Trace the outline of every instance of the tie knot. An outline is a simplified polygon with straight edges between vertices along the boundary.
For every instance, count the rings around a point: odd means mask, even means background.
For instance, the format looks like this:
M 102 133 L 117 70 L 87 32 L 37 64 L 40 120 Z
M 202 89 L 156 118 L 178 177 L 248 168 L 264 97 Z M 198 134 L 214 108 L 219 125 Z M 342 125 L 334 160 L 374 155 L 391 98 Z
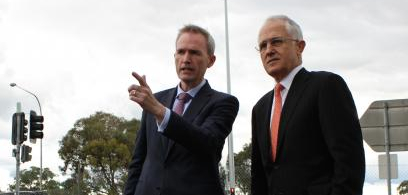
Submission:
M 192 97 L 187 93 L 183 92 L 184 93 L 180 93 L 177 98 L 178 100 L 184 103 L 188 102 Z
M 275 85 L 275 90 L 274 88 L 275 91 L 280 93 L 284 88 L 284 86 L 282 84 L 278 83 Z

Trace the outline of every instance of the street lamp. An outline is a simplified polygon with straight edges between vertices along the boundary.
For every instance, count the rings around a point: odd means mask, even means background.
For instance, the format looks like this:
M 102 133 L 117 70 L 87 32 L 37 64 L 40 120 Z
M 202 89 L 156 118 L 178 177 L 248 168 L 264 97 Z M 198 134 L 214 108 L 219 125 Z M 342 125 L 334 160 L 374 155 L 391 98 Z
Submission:
M 11 88 L 12 87 L 16 87 L 34 96 L 35 97 L 37 102 L 39 106 L 40 112 L 41 117 L 42 115 L 42 111 L 40 102 L 37 96 L 33 93 L 19 86 L 15 83 L 10 83 Z M 42 189 L 42 171 L 43 173 L 42 164 L 42 139 L 40 139 L 40 178 L 39 176 L 40 180 L 40 192 Z
M 229 173 L 229 180 L 230 194 L 235 194 L 235 166 L 234 162 L 233 141 L 233 133 L 232 130 L 228 137 L 228 145 Z M 229 47 L 229 41 L 228 20 L 228 15 L 227 0 L 224 0 L 224 4 L 225 12 L 224 10 L 225 16 L 225 26 L 226 46 L 226 58 L 227 78 L 227 94 L 231 94 L 230 68 Z

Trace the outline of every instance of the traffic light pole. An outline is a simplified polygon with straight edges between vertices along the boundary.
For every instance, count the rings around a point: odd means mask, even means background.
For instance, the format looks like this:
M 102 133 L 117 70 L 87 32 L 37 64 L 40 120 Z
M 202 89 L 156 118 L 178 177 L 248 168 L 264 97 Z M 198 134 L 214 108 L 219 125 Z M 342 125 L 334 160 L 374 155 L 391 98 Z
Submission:
M 18 130 L 17 130 L 16 135 L 17 133 L 16 141 L 17 139 L 16 144 L 15 154 L 16 162 L 16 187 L 15 192 L 16 190 L 16 195 L 17 195 L 21 194 L 19 193 L 20 189 L 19 190 L 20 184 L 20 150 L 21 146 L 20 141 L 20 133 L 22 133 Z M 21 112 L 21 104 L 19 101 L 17 104 L 17 113 L 20 112 Z M 24 124 L 18 123 L 16 124 L 22 126 Z M 17 129 L 20 129 L 21 127 L 18 126 Z
M 39 175 L 40 185 L 39 187 L 41 192 L 42 188 L 42 177 L 43 173 L 42 158 L 42 137 L 40 140 L 40 177 Z M 12 87 L 16 87 L 34 96 L 39 106 L 40 112 L 41 117 L 42 115 L 42 111 L 40 102 L 37 96 L 33 93 L 19 86 L 15 83 L 10 83 L 11 88 Z M 32 142 L 35 143 L 35 142 L 36 141 Z

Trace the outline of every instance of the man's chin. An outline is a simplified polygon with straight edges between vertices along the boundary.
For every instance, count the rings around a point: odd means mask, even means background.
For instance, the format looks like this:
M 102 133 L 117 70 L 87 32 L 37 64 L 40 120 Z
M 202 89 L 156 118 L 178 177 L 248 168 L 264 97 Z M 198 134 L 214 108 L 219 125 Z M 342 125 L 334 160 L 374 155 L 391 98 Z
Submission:
M 183 76 L 181 77 L 179 77 L 182 82 L 186 83 L 190 83 L 194 82 L 194 78 L 193 77 L 189 77 Z
M 191 75 L 181 74 L 180 76 L 179 74 L 179 79 L 183 81 L 187 81 L 186 82 L 193 80 L 193 77 Z
M 271 76 L 275 76 L 279 74 L 279 71 L 277 67 L 268 67 L 268 69 L 266 70 L 269 75 Z

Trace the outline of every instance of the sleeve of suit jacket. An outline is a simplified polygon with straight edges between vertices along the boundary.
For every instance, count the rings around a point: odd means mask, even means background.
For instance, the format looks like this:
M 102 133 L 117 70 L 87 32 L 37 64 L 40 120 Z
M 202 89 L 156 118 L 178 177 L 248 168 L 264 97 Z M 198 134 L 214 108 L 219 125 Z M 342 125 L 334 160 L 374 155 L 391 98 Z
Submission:
M 238 112 L 239 103 L 237 99 L 233 96 L 218 92 L 214 92 L 211 98 L 205 106 L 203 106 L 199 113 L 192 121 L 188 121 L 184 118 L 172 112 L 167 127 L 164 131 L 163 134 L 173 140 L 177 143 L 195 152 L 200 152 L 200 154 L 206 154 L 213 155 L 216 153 L 220 153 L 223 147 L 226 138 L 229 134 L 231 132 L 233 123 Z M 189 109 L 193 105 L 190 105 Z
M 136 140 L 136 144 L 133 152 L 133 156 L 129 165 L 128 170 L 128 177 L 125 188 L 124 189 L 123 195 L 133 195 L 135 192 L 136 185 L 138 182 L 141 172 L 146 155 L 147 150 L 146 137 L 146 115 L 145 111 L 143 111 L 142 116 L 141 123 Z
M 365 159 L 361 130 L 354 102 L 351 93 L 343 79 L 339 76 L 334 74 L 329 74 L 323 83 L 324 83 L 318 95 L 319 101 L 319 118 L 322 130 L 322 132 L 330 153 L 334 161 L 334 175 L 332 179 L 332 186 L 331 195 L 353 195 L 362 194 L 362 190 L 365 174 Z
M 194 116 L 192 121 L 187 120 L 172 112 L 167 127 L 164 131 L 163 134 L 173 140 L 177 143 L 182 145 L 186 148 L 199 152 L 203 154 L 207 153 L 213 156 L 220 156 L 225 139 L 231 131 L 233 123 L 238 111 L 238 100 L 233 96 L 214 91 L 209 101 L 202 107 L 197 116 Z M 148 131 L 146 122 L 151 115 L 144 111 L 142 117 L 142 122 L 137 137 L 132 159 L 129 165 L 128 178 L 123 195 L 133 195 L 135 192 L 147 153 L 147 131 Z M 168 96 L 168 91 L 163 92 L 165 93 L 155 94 L 159 101 Z
M 264 195 L 268 194 L 268 191 L 267 180 L 264 168 L 262 161 L 259 145 L 258 138 L 256 135 L 256 129 L 259 129 L 258 124 L 254 122 L 256 118 L 256 115 L 255 106 L 252 111 L 252 140 L 251 161 L 252 159 L 251 166 L 251 195 Z

